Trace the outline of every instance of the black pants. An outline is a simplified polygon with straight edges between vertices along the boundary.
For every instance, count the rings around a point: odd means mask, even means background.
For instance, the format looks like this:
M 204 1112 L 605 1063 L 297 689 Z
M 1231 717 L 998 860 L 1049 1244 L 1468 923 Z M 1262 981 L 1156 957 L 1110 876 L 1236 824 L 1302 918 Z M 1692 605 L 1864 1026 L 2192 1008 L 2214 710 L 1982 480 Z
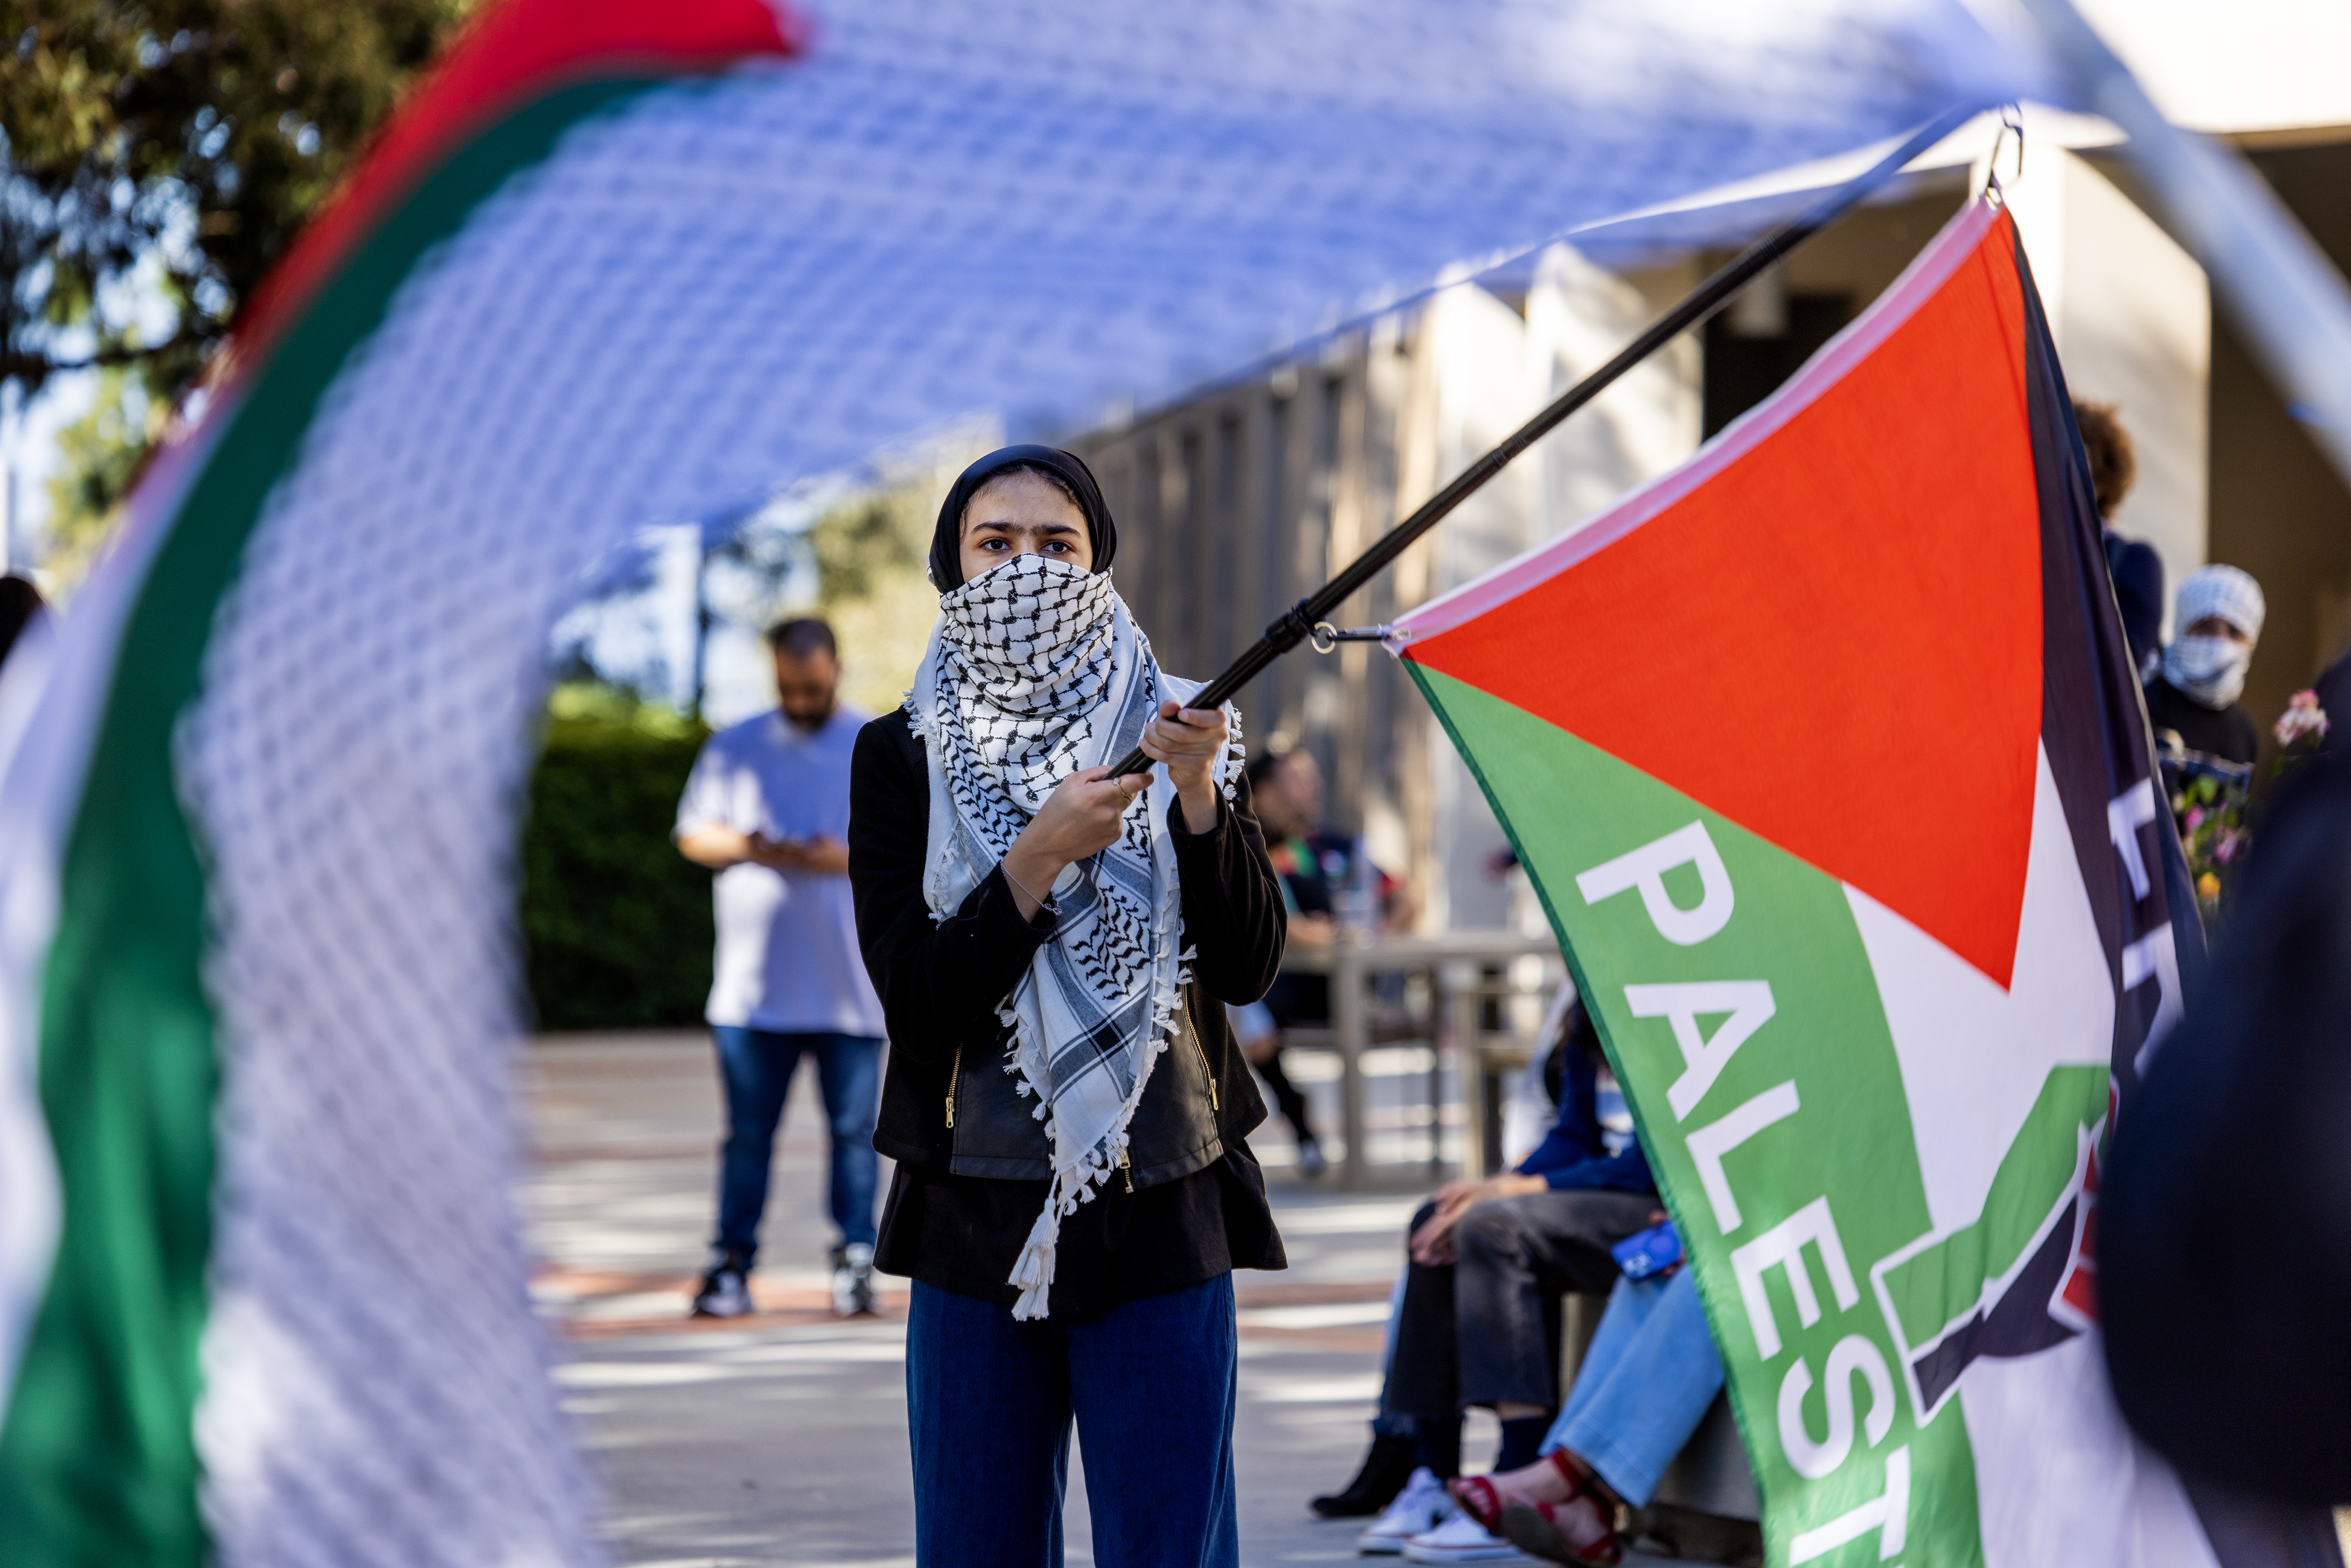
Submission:
M 1281 1031 L 1301 1025 L 1323 1026 L 1329 1022 L 1328 979 L 1321 976 L 1285 974 L 1278 977 L 1263 1000 Z M 1275 1046 L 1264 1061 L 1251 1064 L 1272 1093 L 1280 1114 L 1290 1123 L 1300 1144 L 1317 1142 L 1317 1136 L 1309 1121 L 1308 1103 L 1302 1092 L 1290 1081 L 1282 1063 L 1282 1050 L 1278 1035 Z
M 1252 1062 L 1254 1070 L 1272 1092 L 1279 1111 L 1290 1124 L 1297 1141 L 1301 1145 L 1318 1142 L 1317 1136 L 1310 1123 L 1308 1105 L 1303 1094 L 1288 1077 L 1283 1068 L 1280 1047 L 1278 1043 L 1263 1061 Z
M 1658 1205 L 1654 1194 L 1567 1189 L 1495 1200 L 1475 1207 L 1456 1225 L 1457 1264 L 1437 1266 L 1410 1263 L 1383 1412 L 1428 1418 L 1453 1418 L 1465 1407 L 1511 1403 L 1550 1409 L 1559 1405 L 1555 1363 L 1558 1297 L 1571 1291 L 1605 1291 L 1619 1273 L 1608 1248 L 1646 1228 Z M 1434 1210 L 1425 1206 L 1412 1222 L 1416 1230 Z

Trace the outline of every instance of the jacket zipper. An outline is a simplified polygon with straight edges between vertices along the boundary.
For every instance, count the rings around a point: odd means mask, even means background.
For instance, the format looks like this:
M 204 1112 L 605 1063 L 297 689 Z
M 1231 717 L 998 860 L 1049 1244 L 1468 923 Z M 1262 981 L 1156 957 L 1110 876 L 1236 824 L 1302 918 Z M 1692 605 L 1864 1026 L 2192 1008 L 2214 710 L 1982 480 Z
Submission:
M 956 1092 L 959 1083 L 961 1048 L 960 1043 L 956 1049 L 947 1093 L 946 1097 L 946 1127 L 951 1131 L 955 1126 Z
M 1184 1003 L 1186 1027 L 1201 1061 L 1207 1077 L 1213 1112 L 1220 1112 L 1217 1078 L 1192 1016 L 1187 993 Z
M 1124 1175 L 1125 1189 L 1129 1194 L 1135 1192 L 1129 1153 L 1123 1150 L 1120 1155 L 1119 1163 L 1120 1168 Z

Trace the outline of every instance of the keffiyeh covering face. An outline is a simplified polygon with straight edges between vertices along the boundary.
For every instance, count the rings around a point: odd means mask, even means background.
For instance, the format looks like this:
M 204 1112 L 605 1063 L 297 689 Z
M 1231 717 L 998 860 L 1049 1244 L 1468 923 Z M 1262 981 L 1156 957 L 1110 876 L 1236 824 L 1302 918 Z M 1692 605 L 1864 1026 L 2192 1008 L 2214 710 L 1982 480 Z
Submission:
M 1199 685 L 1164 674 L 1109 577 L 1035 554 L 1021 556 L 950 591 L 907 706 L 925 745 L 932 789 L 924 893 L 934 919 L 946 919 L 994 868 L 1057 784 L 1074 771 L 1114 760 L 1134 747 L 1163 698 L 1188 702 Z M 1050 894 L 1059 912 L 1055 929 L 1008 998 L 1001 1015 L 1015 1030 L 1010 1071 L 1039 1101 L 1053 1149 L 1051 1188 L 1008 1281 L 1022 1291 L 1013 1313 L 1025 1320 L 1047 1315 L 1060 1222 L 1118 1166 L 1151 1065 L 1172 1034 L 1186 968 L 1178 883 L 1168 825 L 1175 791 L 1158 769 L 1128 810 L 1122 837 L 1100 854 L 1067 869 Z M 1228 796 L 1240 760 L 1238 722 L 1228 711 L 1232 740 L 1215 774 Z
M 2183 581 L 2177 596 L 2175 618 L 2180 635 L 2162 652 L 2163 678 L 2199 704 L 2218 710 L 2227 708 L 2241 696 L 2252 653 L 2266 617 L 2265 599 L 2255 579 L 2240 569 L 2220 563 L 2200 568 Z M 2220 619 L 2243 634 L 2245 643 L 2212 634 L 2189 634 L 2187 629 L 2207 619 Z
M 2200 568 L 2184 580 L 2176 597 L 2175 623 L 2180 632 L 2206 618 L 2219 618 L 2241 632 L 2249 643 L 2258 643 L 2266 617 L 2265 597 L 2256 580 L 2239 568 L 2217 563 Z
M 2164 649 L 2160 666 L 2165 679 L 2196 703 L 2218 710 L 2227 709 L 2241 695 L 2252 651 L 2245 644 L 2217 635 L 2180 636 Z

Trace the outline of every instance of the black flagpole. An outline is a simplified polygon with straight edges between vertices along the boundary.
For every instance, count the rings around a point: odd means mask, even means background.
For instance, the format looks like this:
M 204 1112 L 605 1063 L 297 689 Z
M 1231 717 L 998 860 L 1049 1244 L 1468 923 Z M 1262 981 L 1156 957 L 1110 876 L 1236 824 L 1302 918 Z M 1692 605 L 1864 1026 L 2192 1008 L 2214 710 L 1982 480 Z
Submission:
M 1975 116 L 1976 110 L 1959 110 L 1930 122 L 1874 166 L 1831 192 L 1799 216 L 1749 246 L 1607 361 L 1470 465 L 1316 592 L 1299 601 L 1197 695 L 1189 705 L 1203 710 L 1224 703 L 1278 658 L 1312 636 L 1319 622 L 1543 435 L 1680 333 L 1705 321 L 1756 276 L 1857 204 L 1907 164 Z M 1110 777 L 1143 771 L 1154 765 L 1138 747 L 1115 764 Z

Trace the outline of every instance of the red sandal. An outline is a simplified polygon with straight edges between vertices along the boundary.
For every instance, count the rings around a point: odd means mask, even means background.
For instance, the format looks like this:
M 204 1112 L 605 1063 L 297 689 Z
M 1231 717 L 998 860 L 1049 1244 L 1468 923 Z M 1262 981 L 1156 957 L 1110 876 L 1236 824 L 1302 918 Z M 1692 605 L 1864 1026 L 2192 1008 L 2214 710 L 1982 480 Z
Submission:
M 1458 1505 L 1490 1534 L 1499 1534 L 1499 1520 L 1506 1508 L 1521 1500 L 1501 1491 L 1488 1476 L 1458 1478 L 1446 1485 Z M 1556 1450 L 1545 1457 L 1567 1484 L 1569 1490 L 1555 1503 L 1563 1505 L 1584 1494 L 1583 1479 L 1563 1450 Z
M 1617 1568 L 1624 1557 L 1623 1542 L 1612 1523 L 1595 1539 L 1578 1546 L 1563 1525 L 1562 1515 L 1564 1504 L 1512 1502 L 1503 1509 L 1497 1532 L 1528 1553 L 1546 1561 L 1577 1565 L 1581 1568 Z

